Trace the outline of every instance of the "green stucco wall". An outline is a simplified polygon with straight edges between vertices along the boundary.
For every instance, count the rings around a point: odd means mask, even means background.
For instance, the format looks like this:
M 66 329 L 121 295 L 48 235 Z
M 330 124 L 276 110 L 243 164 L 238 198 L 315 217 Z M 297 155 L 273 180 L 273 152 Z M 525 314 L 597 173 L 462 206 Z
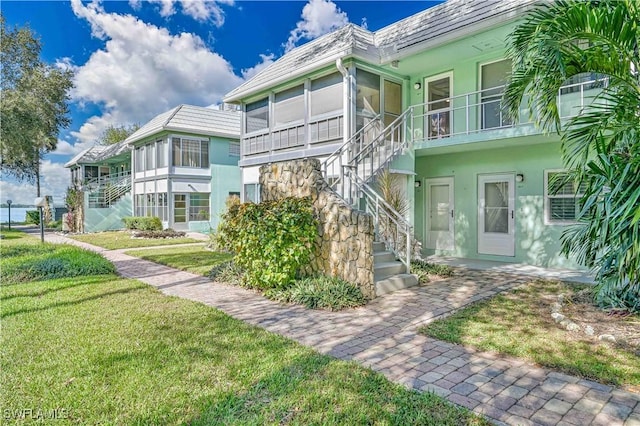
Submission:
M 121 218 L 133 215 L 133 206 L 131 194 L 129 192 L 110 208 L 85 208 L 84 215 L 84 232 L 98 232 L 110 230 L 117 230 L 125 228 Z M 85 205 L 88 205 L 88 198 L 85 194 Z
M 559 142 L 544 142 L 523 146 L 436 155 L 420 156 L 416 158 L 416 178 L 422 181 L 423 185 L 415 190 L 415 225 L 416 235 L 424 241 L 425 237 L 426 207 L 425 178 L 454 177 L 455 228 L 455 251 L 436 253 L 466 258 L 518 262 L 547 267 L 576 267 L 576 263 L 559 255 L 561 234 L 565 226 L 559 225 L 545 225 L 544 212 L 544 169 L 562 169 Z M 515 184 L 515 257 L 498 256 L 478 254 L 478 174 L 506 173 L 524 174 L 524 181 Z M 532 139 L 532 143 L 541 140 L 542 136 Z M 433 254 L 434 250 L 427 250 L 425 254 Z

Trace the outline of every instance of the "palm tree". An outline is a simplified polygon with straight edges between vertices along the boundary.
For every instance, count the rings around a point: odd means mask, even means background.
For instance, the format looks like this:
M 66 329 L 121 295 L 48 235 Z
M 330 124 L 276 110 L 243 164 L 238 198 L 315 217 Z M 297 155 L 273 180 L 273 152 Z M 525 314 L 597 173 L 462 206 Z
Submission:
M 560 133 L 563 161 L 570 177 L 585 192 L 581 198 L 578 224 L 565 230 L 562 237 L 563 254 L 573 254 L 579 263 L 594 269 L 598 283 L 595 293 L 596 300 L 602 307 L 640 311 L 640 83 L 639 75 L 640 5 L 637 0 L 612 0 L 590 1 L 563 0 L 540 5 L 532 10 L 511 34 L 508 54 L 514 68 L 504 96 L 505 105 L 513 119 L 518 116 L 523 102 L 534 121 L 546 131 Z M 570 77 L 596 72 L 604 84 L 590 106 L 568 121 L 560 121 L 557 99 L 560 88 Z

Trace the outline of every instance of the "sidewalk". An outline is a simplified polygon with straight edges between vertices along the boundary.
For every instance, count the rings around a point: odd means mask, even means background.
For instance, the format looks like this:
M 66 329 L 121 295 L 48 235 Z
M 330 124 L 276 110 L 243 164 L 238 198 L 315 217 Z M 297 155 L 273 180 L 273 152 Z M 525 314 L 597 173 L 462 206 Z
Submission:
M 498 357 L 490 353 L 476 352 L 460 346 L 432 339 L 417 333 L 417 327 L 451 313 L 458 308 L 516 286 L 528 280 L 526 276 L 489 271 L 473 271 L 428 286 L 403 290 L 380 297 L 362 308 L 340 312 L 314 311 L 295 306 L 283 306 L 245 289 L 212 282 L 203 277 L 129 256 L 120 251 L 110 251 L 54 234 L 46 234 L 46 241 L 58 243 L 70 243 L 99 252 L 114 263 L 121 276 L 137 279 L 155 287 L 164 293 L 200 302 L 219 309 L 236 318 L 295 340 L 320 352 L 346 360 L 353 360 L 385 375 L 388 379 L 417 390 L 434 392 L 453 402 L 503 423 L 515 425 L 539 424 L 544 425 L 615 425 L 640 426 L 640 394 L 631 393 L 594 382 L 540 368 L 516 359 Z

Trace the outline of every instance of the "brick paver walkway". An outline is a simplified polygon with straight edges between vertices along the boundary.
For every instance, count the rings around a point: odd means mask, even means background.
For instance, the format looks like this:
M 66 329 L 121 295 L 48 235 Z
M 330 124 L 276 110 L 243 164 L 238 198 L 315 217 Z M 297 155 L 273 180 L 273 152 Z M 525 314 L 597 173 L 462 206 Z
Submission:
M 399 291 L 376 299 L 363 308 L 340 312 L 313 311 L 293 306 L 283 306 L 244 289 L 212 282 L 202 277 L 125 255 L 122 250 L 109 251 L 51 234 L 46 239 L 53 242 L 68 242 L 98 251 L 113 262 L 123 276 L 140 280 L 168 294 L 201 302 L 219 309 L 239 319 L 293 339 L 320 352 L 347 360 L 354 360 L 383 374 L 389 379 L 414 389 L 435 392 L 453 402 L 506 424 L 521 425 L 537 424 L 544 425 L 617 425 L 640 426 L 640 394 L 631 393 L 594 382 L 536 367 L 519 360 L 500 357 L 429 338 L 417 333 L 417 327 L 445 315 L 462 306 L 513 287 L 529 279 L 515 275 L 472 271 L 428 286 Z

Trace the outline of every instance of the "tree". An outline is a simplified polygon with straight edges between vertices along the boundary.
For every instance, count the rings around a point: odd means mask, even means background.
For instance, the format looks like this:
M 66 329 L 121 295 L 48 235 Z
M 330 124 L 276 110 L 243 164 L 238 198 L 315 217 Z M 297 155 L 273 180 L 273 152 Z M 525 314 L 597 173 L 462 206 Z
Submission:
M 124 140 L 140 128 L 140 125 L 136 123 L 131 125 L 119 125 L 121 126 L 112 125 L 108 126 L 103 132 L 98 141 L 101 145 L 110 145 L 118 143 Z
M 511 34 L 508 54 L 513 64 L 512 74 L 505 93 L 505 104 L 513 118 L 517 118 L 523 98 L 527 98 L 526 107 L 538 125 L 547 131 L 560 133 L 563 161 L 569 173 L 569 178 L 584 189 L 578 223 L 564 231 L 562 238 L 563 254 L 573 254 L 580 263 L 594 269 L 598 283 L 595 293 L 596 301 L 603 307 L 640 311 L 640 82 L 639 77 L 640 5 L 635 0 L 615 0 L 587 1 L 563 0 L 555 3 L 540 5 L 530 12 Z M 570 78 L 586 73 L 598 73 L 602 87 L 590 106 L 568 121 L 560 121 L 557 103 L 559 88 Z
M 43 155 L 55 149 L 59 130 L 68 127 L 70 120 L 68 116 L 68 92 L 72 87 L 72 72 L 47 65 L 40 60 L 41 43 L 29 28 L 7 28 L 3 15 L 0 15 L 0 84 L 2 88 L 2 99 L 0 103 L 0 112 L 2 119 L 0 123 L 0 171 L 13 176 L 19 179 L 37 183 L 38 196 L 40 195 L 39 180 L 40 161 Z

